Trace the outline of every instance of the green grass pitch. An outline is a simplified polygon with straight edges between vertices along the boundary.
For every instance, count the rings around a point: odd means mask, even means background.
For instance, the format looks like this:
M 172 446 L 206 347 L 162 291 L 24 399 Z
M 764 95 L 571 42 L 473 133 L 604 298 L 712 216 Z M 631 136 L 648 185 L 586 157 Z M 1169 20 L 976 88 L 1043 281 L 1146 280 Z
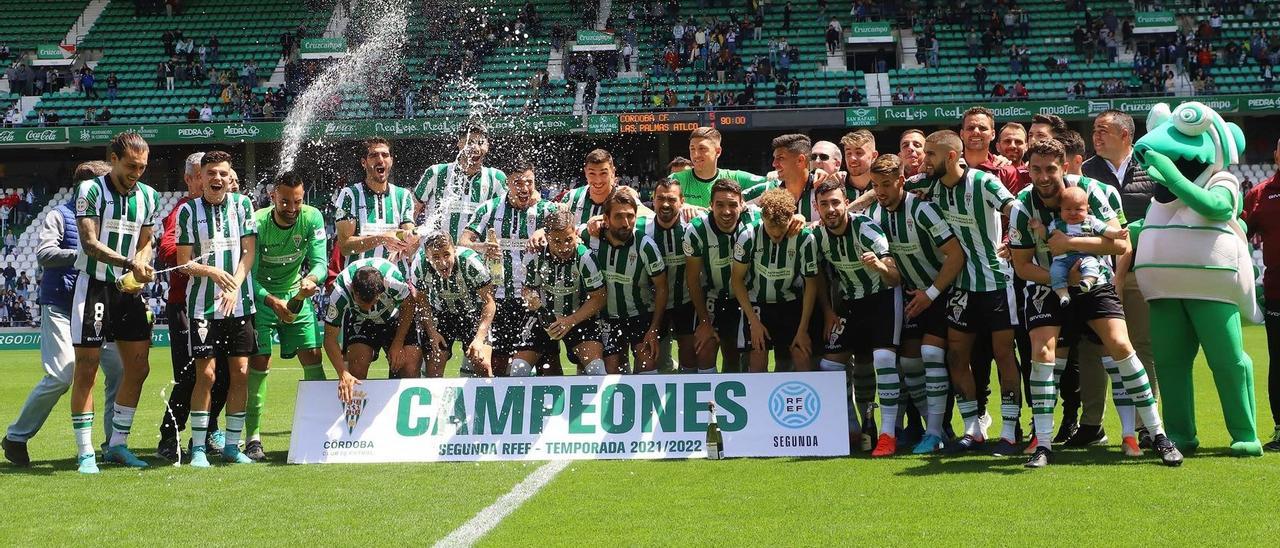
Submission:
M 1000 459 L 980 454 L 958 458 L 901 456 L 877 461 L 862 455 L 829 459 L 733 459 L 725 461 L 576 461 L 479 541 L 486 545 L 838 545 L 866 544 L 955 545 L 1266 545 L 1280 537 L 1279 455 L 1242 460 L 1226 456 L 1227 439 L 1209 372 L 1201 362 L 1196 370 L 1202 449 L 1178 469 L 1163 468 L 1152 455 L 1132 460 L 1120 455 L 1117 418 L 1109 408 L 1106 428 L 1114 436 L 1110 447 L 1055 451 L 1055 463 L 1045 470 L 1024 471 L 1021 458 Z M 140 472 L 105 464 L 96 478 L 76 474 L 66 397 L 29 447 L 35 464 L 27 470 L 0 463 L 0 497 L 5 498 L 0 545 L 157 545 L 281 543 L 428 545 L 445 536 L 519 483 L 541 463 L 461 463 L 297 466 L 285 465 L 294 397 L 291 385 L 302 376 L 297 364 L 276 359 L 263 429 L 269 463 L 202 470 L 164 465 L 153 456 L 163 404 L 160 393 L 171 378 L 167 349 L 156 349 L 130 444 L 154 467 Z M 7 427 L 42 371 L 36 351 L 0 351 L 0 424 Z M 1273 425 L 1265 401 L 1267 359 L 1262 328 L 1246 328 L 1246 347 L 1255 359 L 1260 431 L 1267 438 Z M 95 443 L 101 443 L 101 426 L 96 424 Z

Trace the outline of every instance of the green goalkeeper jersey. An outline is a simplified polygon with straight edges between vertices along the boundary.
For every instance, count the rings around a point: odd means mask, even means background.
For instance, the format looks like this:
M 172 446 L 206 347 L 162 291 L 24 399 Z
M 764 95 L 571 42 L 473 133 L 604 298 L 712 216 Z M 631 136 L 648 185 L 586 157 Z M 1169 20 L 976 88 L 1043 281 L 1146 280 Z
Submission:
M 326 247 L 328 242 L 322 212 L 311 206 L 303 205 L 294 224 L 288 228 L 278 225 L 273 215 L 274 205 L 256 211 L 254 215 L 258 228 L 256 258 L 253 270 L 253 277 L 256 287 L 256 297 L 260 302 L 269 294 L 284 299 L 290 298 L 297 291 L 300 278 L 311 275 L 319 286 L 327 279 L 327 262 Z

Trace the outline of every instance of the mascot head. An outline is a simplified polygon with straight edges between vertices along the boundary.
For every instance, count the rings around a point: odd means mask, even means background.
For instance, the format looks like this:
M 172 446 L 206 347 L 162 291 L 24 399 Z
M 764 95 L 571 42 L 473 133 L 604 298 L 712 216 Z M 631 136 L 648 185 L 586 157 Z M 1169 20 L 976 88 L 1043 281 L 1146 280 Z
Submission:
M 1146 123 L 1148 133 L 1135 143 L 1133 152 L 1135 160 L 1147 170 L 1151 168 L 1144 155 L 1148 151 L 1157 151 L 1172 160 L 1183 177 L 1202 188 L 1211 176 L 1238 162 L 1244 150 L 1245 142 L 1242 131 L 1236 124 L 1224 121 L 1216 111 L 1199 102 L 1185 102 L 1171 111 L 1167 104 L 1159 103 L 1150 110 Z

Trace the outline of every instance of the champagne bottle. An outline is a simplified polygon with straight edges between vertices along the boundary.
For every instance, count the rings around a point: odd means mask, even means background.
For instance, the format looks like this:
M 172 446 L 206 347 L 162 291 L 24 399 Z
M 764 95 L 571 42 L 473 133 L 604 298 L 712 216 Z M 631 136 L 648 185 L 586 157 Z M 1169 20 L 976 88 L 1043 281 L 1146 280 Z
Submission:
M 307 299 L 299 294 L 295 294 L 287 303 L 287 308 L 290 313 L 296 315 L 301 311 Z
M 496 259 L 486 256 L 486 260 L 491 274 L 492 280 L 495 285 L 501 285 L 504 275 L 503 260 L 500 252 Z M 488 242 L 496 245 L 500 244 L 495 227 L 488 230 Z
M 706 439 L 706 446 L 707 458 L 713 460 L 719 460 L 723 458 L 724 452 L 724 447 L 722 435 L 717 422 L 714 402 L 708 402 L 710 418 L 707 426 Z

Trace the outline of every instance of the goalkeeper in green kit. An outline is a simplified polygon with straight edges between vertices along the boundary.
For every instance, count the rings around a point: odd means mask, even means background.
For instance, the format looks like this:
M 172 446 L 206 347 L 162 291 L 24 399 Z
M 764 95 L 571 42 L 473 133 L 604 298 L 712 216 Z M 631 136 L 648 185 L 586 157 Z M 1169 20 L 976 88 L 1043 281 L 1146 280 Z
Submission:
M 244 454 L 255 461 L 265 458 L 260 436 L 261 419 L 266 399 L 266 385 L 272 353 L 272 334 L 278 333 L 283 359 L 297 356 L 302 366 L 304 380 L 325 380 L 321 354 L 321 330 L 310 299 L 327 277 L 326 236 L 322 214 L 318 209 L 304 204 L 305 189 L 302 177 L 292 171 L 278 176 L 272 196 L 272 205 L 257 211 L 255 217 L 258 227 L 258 256 L 253 269 L 256 308 L 255 327 L 258 338 L 258 354 L 251 358 L 248 380 L 248 401 L 245 426 L 246 444 Z

